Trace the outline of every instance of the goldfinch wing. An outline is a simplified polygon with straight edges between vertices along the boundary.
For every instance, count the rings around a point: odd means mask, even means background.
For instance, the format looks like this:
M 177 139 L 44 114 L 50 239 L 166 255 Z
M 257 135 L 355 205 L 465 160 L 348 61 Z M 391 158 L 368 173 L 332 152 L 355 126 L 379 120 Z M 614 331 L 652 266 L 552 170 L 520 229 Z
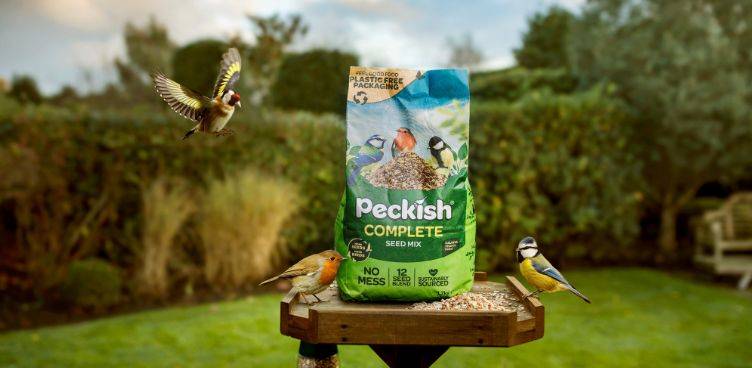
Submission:
M 188 119 L 198 122 L 208 113 L 208 106 L 211 100 L 197 92 L 178 83 L 158 72 L 153 74 L 153 79 L 157 92 L 172 109 L 179 114 Z
M 556 268 L 552 266 L 550 262 L 541 255 L 532 259 L 532 265 L 535 270 L 540 273 L 548 276 L 564 284 L 569 285 L 569 283 L 564 277 Z
M 227 91 L 231 89 L 240 76 L 241 64 L 241 60 L 239 52 L 236 48 L 230 48 L 222 57 L 220 65 L 220 72 L 214 87 L 213 98 L 220 97 Z

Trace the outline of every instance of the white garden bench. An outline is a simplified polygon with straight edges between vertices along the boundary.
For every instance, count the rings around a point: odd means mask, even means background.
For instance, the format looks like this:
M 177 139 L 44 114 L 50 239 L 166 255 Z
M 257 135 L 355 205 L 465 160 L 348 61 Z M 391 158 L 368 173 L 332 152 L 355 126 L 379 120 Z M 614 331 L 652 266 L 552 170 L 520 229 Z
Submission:
M 732 195 L 719 209 L 703 213 L 702 222 L 697 228 L 697 243 L 694 259 L 696 264 L 710 269 L 715 273 L 721 275 L 741 275 L 737 286 L 741 290 L 747 289 L 752 281 L 752 193 L 739 193 Z

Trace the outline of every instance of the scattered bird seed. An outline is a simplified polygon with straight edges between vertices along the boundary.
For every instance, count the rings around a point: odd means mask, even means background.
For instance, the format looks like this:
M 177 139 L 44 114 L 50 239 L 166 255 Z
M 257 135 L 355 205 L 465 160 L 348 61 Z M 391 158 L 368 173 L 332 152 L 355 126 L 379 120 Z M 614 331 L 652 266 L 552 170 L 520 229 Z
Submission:
M 368 173 L 365 178 L 374 186 L 389 189 L 412 190 L 432 190 L 443 186 L 446 182 L 447 176 L 441 175 L 423 159 L 414 152 L 404 152 L 399 155 L 387 163 Z
M 526 309 L 516 295 L 509 291 L 505 290 L 492 290 L 494 291 L 468 292 L 449 298 L 432 302 L 421 302 L 415 303 L 409 308 L 415 310 L 446 311 L 467 311 L 471 310 L 488 311 L 520 312 Z

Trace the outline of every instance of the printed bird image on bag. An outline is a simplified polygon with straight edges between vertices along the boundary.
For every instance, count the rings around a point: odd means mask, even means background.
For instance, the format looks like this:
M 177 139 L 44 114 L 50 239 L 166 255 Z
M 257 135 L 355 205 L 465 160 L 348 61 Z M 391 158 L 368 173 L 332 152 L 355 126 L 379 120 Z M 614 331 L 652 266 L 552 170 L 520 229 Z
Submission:
M 347 146 L 345 164 L 346 187 L 335 226 L 335 249 L 347 257 L 340 267 L 337 280 L 343 299 L 362 301 L 421 301 L 450 297 L 472 289 L 475 257 L 475 218 L 472 195 L 468 181 L 469 133 L 469 99 L 468 76 L 466 70 L 448 69 L 422 71 L 381 68 L 350 67 L 347 109 Z

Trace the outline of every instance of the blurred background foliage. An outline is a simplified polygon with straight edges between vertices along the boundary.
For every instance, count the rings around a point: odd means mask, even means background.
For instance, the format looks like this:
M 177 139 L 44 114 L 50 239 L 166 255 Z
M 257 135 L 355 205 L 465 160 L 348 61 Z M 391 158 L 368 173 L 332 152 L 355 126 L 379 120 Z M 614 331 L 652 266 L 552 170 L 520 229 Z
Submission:
M 69 86 L 50 96 L 43 96 L 31 76 L 15 76 L 0 95 L 0 292 L 3 305 L 72 306 L 86 310 L 102 310 L 117 306 L 232 295 L 246 291 L 264 277 L 297 258 L 332 246 L 333 221 L 343 188 L 346 80 L 349 66 L 358 64 L 358 55 L 333 49 L 288 50 L 289 45 L 308 30 L 302 17 L 249 17 L 256 38 L 247 42 L 236 36 L 177 45 L 156 18 L 144 26 L 126 25 L 123 34 L 127 56 L 113 62 L 119 80 L 98 91 L 83 93 Z M 717 203 L 696 195 L 722 195 L 752 183 L 752 126 L 750 116 L 751 4 L 694 0 L 682 2 L 600 0 L 588 2 L 578 16 L 556 7 L 532 17 L 512 68 L 471 73 L 471 112 L 470 177 L 477 199 L 479 268 L 491 271 L 513 268 L 513 247 L 522 236 L 533 235 L 548 246 L 547 255 L 554 263 L 613 264 L 689 263 L 687 217 Z M 237 134 L 226 138 L 202 137 L 180 142 L 188 123 L 168 109 L 155 94 L 147 76 L 156 68 L 206 95 L 216 76 L 218 58 L 230 45 L 240 48 L 245 68 L 237 90 L 252 103 L 235 113 L 232 124 Z M 452 64 L 475 68 L 483 53 L 468 37 L 450 41 Z
M 186 86 L 209 97 L 213 92 L 213 86 L 217 76 L 217 62 L 228 49 L 228 43 L 216 40 L 199 40 L 191 43 L 177 49 L 172 60 L 172 70 L 174 71 L 171 77 L 179 81 Z
M 630 125 L 621 103 L 611 96 L 607 88 L 597 87 L 577 94 L 557 95 L 548 90 L 533 92 L 514 102 L 475 102 L 471 110 L 472 122 L 470 173 L 477 201 L 478 231 L 480 248 L 478 253 L 481 261 L 480 268 L 486 269 L 514 263 L 514 250 L 519 240 L 531 233 L 543 244 L 557 244 L 546 251 L 547 257 L 562 263 L 563 259 L 585 259 L 593 263 L 643 258 L 633 243 L 637 230 L 639 195 L 633 184 L 639 180 L 636 159 L 626 150 Z
M 343 107 L 346 100 L 348 74 L 342 71 L 349 71 L 349 67 L 358 65 L 358 59 L 356 55 L 335 50 L 315 49 L 299 53 L 292 53 L 285 56 L 280 68 L 279 75 L 273 86 L 271 93 L 273 104 L 280 109 L 297 110 L 303 110 L 321 113 L 329 112 L 344 116 L 345 111 Z

